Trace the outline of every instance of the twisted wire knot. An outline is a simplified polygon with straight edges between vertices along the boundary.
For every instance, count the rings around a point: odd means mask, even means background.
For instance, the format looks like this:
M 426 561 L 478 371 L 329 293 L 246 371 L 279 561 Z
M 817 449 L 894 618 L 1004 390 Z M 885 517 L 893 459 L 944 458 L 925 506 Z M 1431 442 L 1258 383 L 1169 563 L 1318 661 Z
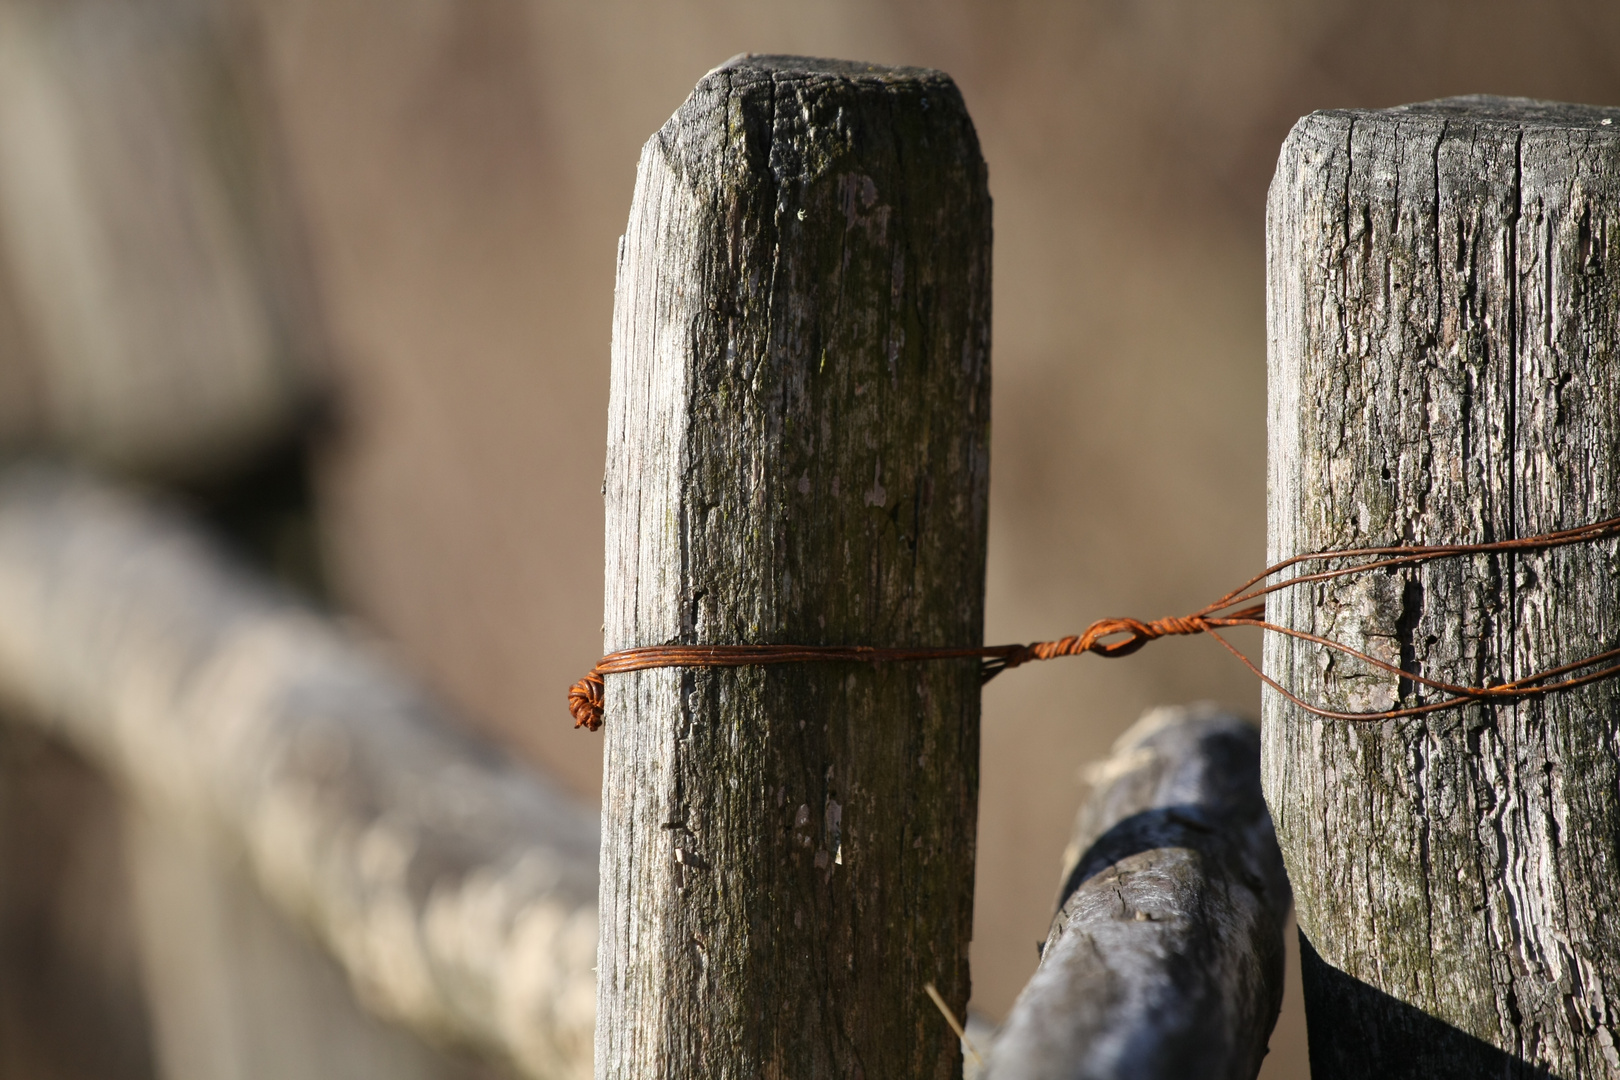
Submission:
M 605 682 L 603 675 L 594 667 L 588 674 L 576 682 L 569 690 L 568 699 L 569 711 L 575 719 L 575 728 L 584 727 L 593 732 L 601 728 L 604 704 Z
M 1166 636 L 1202 634 L 1213 625 L 1208 617 L 1196 614 L 1182 617 L 1168 617 L 1146 622 L 1131 618 L 1108 618 L 1096 621 L 1083 634 L 1018 647 L 1005 656 L 993 658 L 997 673 L 1032 661 L 1079 655 L 1088 652 L 1110 657 L 1122 657 L 1136 651 L 1148 642 Z M 1119 634 L 1130 635 L 1122 640 L 1109 641 L 1103 640 Z

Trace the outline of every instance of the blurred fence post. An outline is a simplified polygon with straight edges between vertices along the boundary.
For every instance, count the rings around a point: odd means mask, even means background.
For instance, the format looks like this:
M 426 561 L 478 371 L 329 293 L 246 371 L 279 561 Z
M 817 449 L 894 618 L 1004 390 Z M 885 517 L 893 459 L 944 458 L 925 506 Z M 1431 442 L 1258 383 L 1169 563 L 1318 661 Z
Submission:
M 748 55 L 711 72 L 644 149 L 618 270 L 607 474 L 606 645 L 611 649 L 667 642 L 963 645 L 981 642 L 989 411 L 990 202 L 975 133 L 955 85 L 940 72 Z M 967 1001 L 978 764 L 979 675 L 974 661 L 872 666 L 830 664 L 726 670 L 658 670 L 607 680 L 597 1050 L 597 1077 L 938 1077 L 959 1070 L 960 1046 L 923 991 L 931 981 L 960 1015 Z
M 255 65 L 250 16 L 238 5 L 196 0 L 0 0 L 0 279 L 13 290 L 25 348 L 0 357 L 0 380 L 30 402 L 10 402 L 0 414 L 0 438 L 61 445 L 123 470 L 196 481 L 239 467 L 294 428 L 321 387 L 324 341 L 289 178 Z
M 1538 534 L 1620 514 L 1620 280 L 1610 239 L 1620 235 L 1620 110 L 1468 97 L 1383 111 L 1319 112 L 1298 123 L 1283 148 L 1269 203 L 1270 439 L 1270 559 L 1328 547 L 1482 542 Z M 1620 683 L 1608 681 L 1512 706 L 1484 705 L 1368 726 L 1320 719 L 1266 694 L 1264 778 L 1301 923 L 1313 1076 L 1320 1080 L 1372 1076 L 1620 1076 L 1620 921 L 1614 918 L 1620 831 Z M 1465 685 L 1517 677 L 1614 646 L 1620 635 L 1614 540 L 1556 550 L 1451 560 L 1275 594 L 1267 606 L 1272 621 L 1358 646 L 1412 673 Z M 1377 711 L 1434 700 L 1422 687 L 1278 635 L 1267 635 L 1267 671 L 1298 695 L 1343 711 Z

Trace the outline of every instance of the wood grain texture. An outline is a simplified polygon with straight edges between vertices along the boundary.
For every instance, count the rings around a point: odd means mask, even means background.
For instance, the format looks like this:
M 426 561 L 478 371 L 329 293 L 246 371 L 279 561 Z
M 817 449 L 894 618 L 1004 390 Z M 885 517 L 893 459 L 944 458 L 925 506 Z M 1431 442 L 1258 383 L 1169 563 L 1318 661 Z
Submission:
M 997 1036 L 989 1067 L 994 1080 L 1095 1080 L 1203 1077 L 1213 1080 L 1252 1080 L 1259 1070 L 1282 1001 L 1289 886 L 1260 788 L 1260 732 L 1250 723 L 1209 705 L 1153 709 L 1116 742 L 1112 756 L 1090 767 L 1092 794 L 1077 814 L 1055 915 L 1039 965 Z
M 22 715 L 72 743 L 154 814 L 242 858 L 242 867 L 278 910 L 310 931 L 338 961 L 365 1003 L 428 1038 L 473 1045 L 539 1079 L 589 1076 L 595 990 L 597 828 L 595 818 L 545 779 L 519 769 L 464 731 L 447 709 L 337 627 L 238 570 L 175 515 L 87 480 L 34 466 L 0 473 L 0 695 Z
M 1270 365 L 1270 559 L 1337 545 L 1487 541 L 1539 533 L 1620 513 L 1620 359 L 1615 352 L 1620 300 L 1611 236 L 1620 238 L 1620 111 L 1472 97 L 1374 112 L 1320 112 L 1299 121 L 1283 147 L 1268 210 Z M 1314 719 L 1266 694 L 1264 779 L 1307 941 L 1325 966 L 1306 969 L 1313 1069 L 1318 1080 L 1365 1075 L 1620 1075 L 1620 920 L 1616 920 L 1620 684 L 1609 682 L 1515 706 L 1478 707 L 1367 727 Z M 1459 560 L 1277 594 L 1267 606 L 1271 620 L 1348 642 L 1414 672 L 1462 683 L 1513 678 L 1615 645 L 1620 632 L 1615 544 L 1610 542 L 1543 553 Z M 1271 634 L 1266 644 L 1266 670 L 1299 695 L 1341 709 L 1374 710 L 1428 699 L 1413 684 Z
M 975 133 L 954 84 L 939 72 L 751 55 L 712 71 L 643 151 L 617 282 L 607 476 L 606 649 L 671 642 L 968 645 L 982 642 L 989 406 L 990 202 Z M 611 677 L 606 688 L 598 1077 L 952 1077 L 959 1068 L 959 1045 L 922 990 L 932 980 L 959 1014 L 966 1005 L 977 797 L 979 686 L 975 663 L 656 671 Z

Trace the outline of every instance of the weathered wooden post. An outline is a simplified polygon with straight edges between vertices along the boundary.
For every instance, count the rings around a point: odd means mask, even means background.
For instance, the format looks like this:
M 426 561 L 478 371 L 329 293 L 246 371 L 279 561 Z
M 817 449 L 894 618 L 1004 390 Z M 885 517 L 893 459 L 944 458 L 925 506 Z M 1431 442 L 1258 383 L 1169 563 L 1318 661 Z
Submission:
M 1620 249 L 1620 110 L 1471 97 L 1383 111 L 1314 113 L 1296 125 L 1282 152 L 1269 203 L 1270 546 L 1273 559 L 1319 548 L 1376 543 L 1478 542 L 1531 535 L 1620 513 Z M 1366 726 L 1314 718 L 1267 694 L 1264 780 L 1306 938 L 1305 985 L 1314 1076 L 1620 1076 L 1620 791 L 1620 683 L 1609 681 L 1518 705 L 1467 709 Z M 1289 591 L 1269 603 L 1272 620 L 1356 645 L 1413 673 L 1464 684 L 1510 679 L 1612 647 L 1620 635 L 1616 546 L 1614 540 L 1551 551 L 1457 560 Z M 1421 687 L 1271 634 L 1265 660 L 1271 675 L 1306 699 L 1367 712 L 1427 700 Z
M 981 642 L 986 517 L 991 209 L 975 133 L 955 85 L 942 73 L 797 58 L 746 56 L 711 72 L 644 149 L 618 269 L 607 473 L 606 645 L 611 649 L 670 642 L 967 645 Z M 883 665 L 826 664 L 721 670 L 659 670 L 610 677 L 607 684 L 597 1048 L 597 1077 L 949 1077 L 959 1070 L 959 1045 L 922 990 L 931 980 L 958 1012 L 967 1000 L 980 714 L 976 662 Z

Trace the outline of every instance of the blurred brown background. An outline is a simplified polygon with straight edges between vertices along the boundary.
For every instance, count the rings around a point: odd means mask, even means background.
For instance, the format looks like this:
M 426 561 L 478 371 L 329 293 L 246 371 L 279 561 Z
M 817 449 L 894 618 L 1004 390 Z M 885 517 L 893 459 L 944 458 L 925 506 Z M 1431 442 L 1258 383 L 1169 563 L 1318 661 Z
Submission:
M 600 653 L 603 458 L 614 259 L 640 148 L 706 70 L 740 51 L 790 52 L 939 67 L 956 77 L 979 128 L 996 208 L 992 518 L 987 639 L 1057 637 L 1105 614 L 1165 615 L 1196 607 L 1258 570 L 1264 539 L 1263 199 L 1279 145 L 1294 119 L 1316 108 L 1386 105 L 1472 91 L 1620 104 L 1620 7 L 1588 0 L 1541 3 L 1245 0 L 763 2 L 735 0 L 246 0 L 229 10 L 241 108 L 260 118 L 266 156 L 286 186 L 254 220 L 297 250 L 279 263 L 302 267 L 282 306 L 304 382 L 329 389 L 326 408 L 282 407 L 314 494 L 320 556 L 330 593 L 501 741 L 594 799 L 601 740 L 569 729 L 562 692 Z M 986 690 L 974 967 L 976 1008 L 998 1019 L 1034 966 L 1079 785 L 1077 772 L 1149 705 L 1209 698 L 1257 711 L 1254 680 L 1209 641 L 1171 641 L 1121 663 L 1083 659 L 1016 672 Z M 76 443 L 42 357 L 51 349 L 37 291 L 20 282 L 0 306 L 0 423 L 15 437 Z M 1305 1075 L 1300 1015 L 1290 1004 L 1264 1076 Z M 14 252 L 31 228 L 15 208 L 0 224 Z M 143 469 L 153 475 L 230 474 L 184 464 Z M 0 126 L 30 115 L 0 102 Z

